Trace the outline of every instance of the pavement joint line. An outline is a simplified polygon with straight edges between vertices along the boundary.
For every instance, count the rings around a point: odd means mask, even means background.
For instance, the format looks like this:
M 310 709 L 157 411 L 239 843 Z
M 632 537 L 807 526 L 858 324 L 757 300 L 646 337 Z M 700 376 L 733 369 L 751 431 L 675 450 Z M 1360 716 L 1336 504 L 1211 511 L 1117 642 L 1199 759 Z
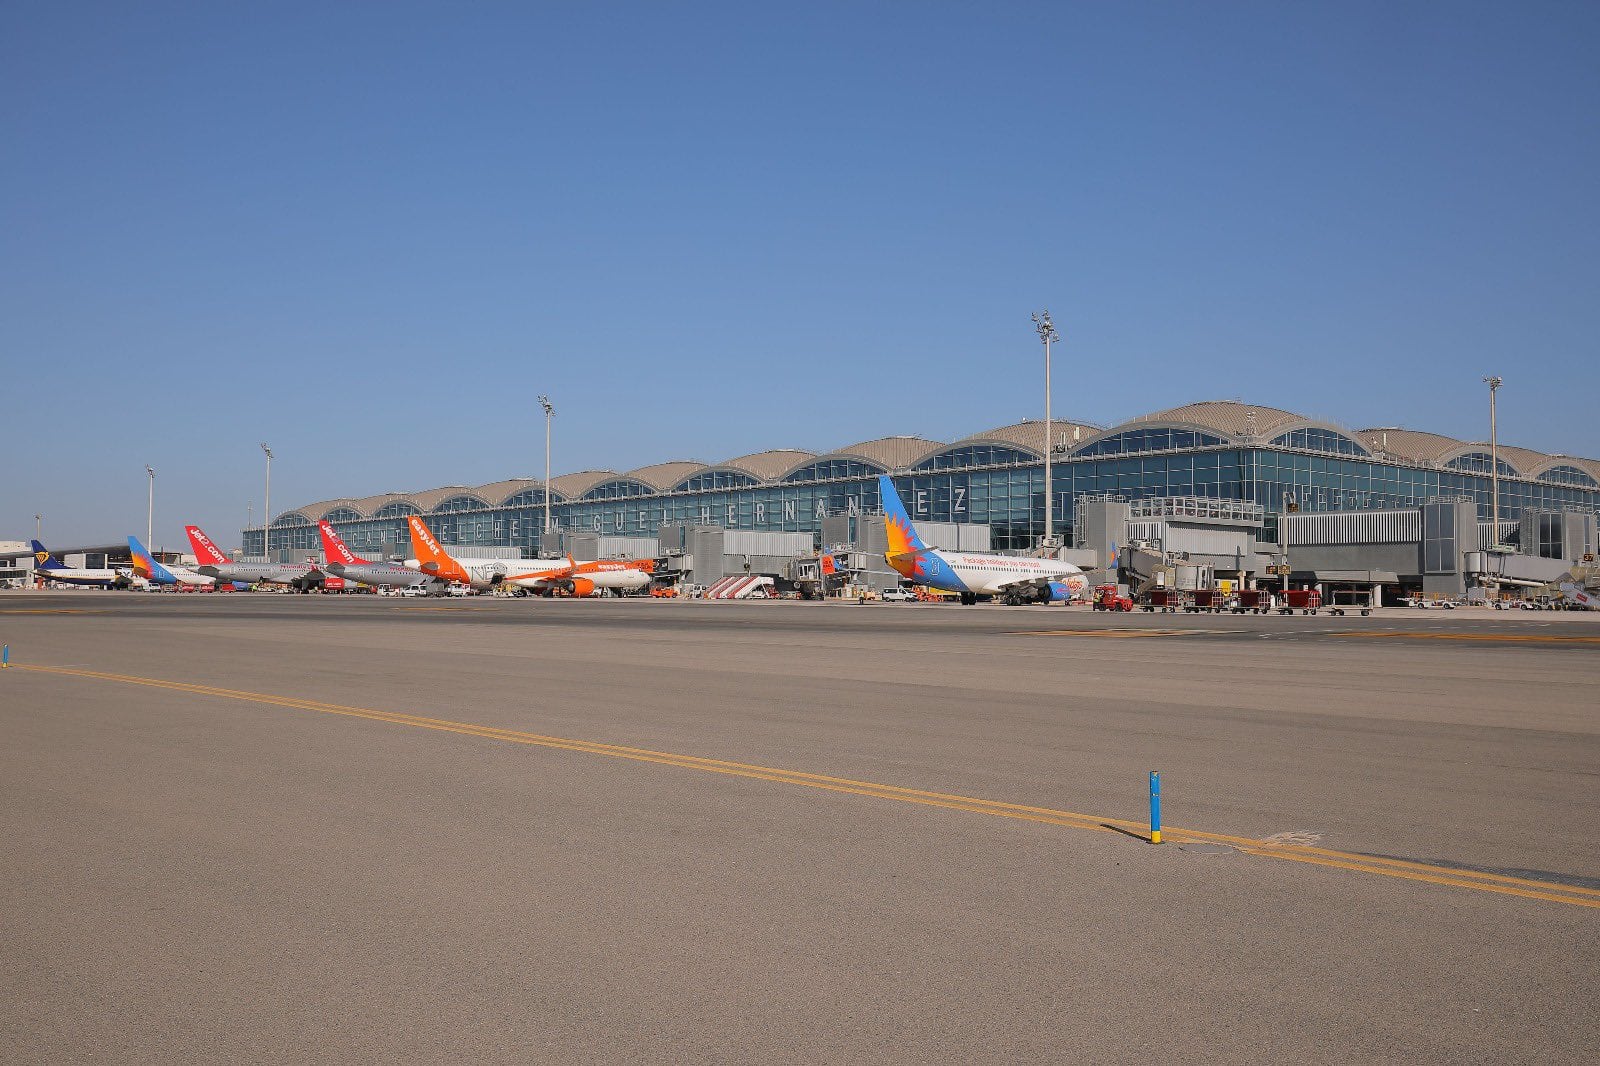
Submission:
M 1430 640 L 1444 640 L 1478 642 L 1510 642 L 1556 644 L 1600 644 L 1600 636 L 1570 636 L 1515 634 L 1459 633 L 1436 631 L 1411 630 L 1407 631 L 1386 630 L 1339 631 L 1331 629 L 1326 635 L 1345 637 L 1368 638 L 1392 638 Z
M 1072 629 L 1070 630 L 1036 630 L 1012 631 L 1007 635 L 1030 636 L 1079 636 L 1097 638 L 1135 638 L 1197 635 L 1208 631 L 1192 629 Z
M 13 663 L 13 669 L 63 676 L 88 678 L 365 719 L 503 741 L 677 767 L 765 781 L 1093 831 L 1142 831 L 1146 826 L 1140 822 L 792 770 L 572 738 L 564 738 L 484 725 L 221 687 L 58 666 Z M 1600 890 L 1400 859 L 1384 858 L 1301 845 L 1273 845 L 1256 839 L 1196 830 L 1166 828 L 1163 834 L 1173 841 L 1222 842 L 1251 855 L 1429 883 L 1600 909 Z

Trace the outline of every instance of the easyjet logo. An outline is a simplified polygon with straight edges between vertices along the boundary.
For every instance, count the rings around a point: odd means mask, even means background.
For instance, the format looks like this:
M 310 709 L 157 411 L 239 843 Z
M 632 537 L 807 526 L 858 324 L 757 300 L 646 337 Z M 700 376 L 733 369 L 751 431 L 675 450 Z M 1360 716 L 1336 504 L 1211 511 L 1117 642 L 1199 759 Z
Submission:
M 441 548 L 428 529 L 419 519 L 413 517 L 411 521 L 413 530 L 422 542 L 431 552 L 443 554 Z

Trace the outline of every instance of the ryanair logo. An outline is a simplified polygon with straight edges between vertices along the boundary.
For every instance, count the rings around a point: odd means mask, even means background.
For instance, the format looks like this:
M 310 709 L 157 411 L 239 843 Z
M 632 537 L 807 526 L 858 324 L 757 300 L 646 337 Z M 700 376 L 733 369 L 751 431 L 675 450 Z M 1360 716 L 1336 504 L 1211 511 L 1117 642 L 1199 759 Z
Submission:
M 49 556 L 47 552 L 43 551 L 35 552 L 36 565 L 42 566 L 48 562 Z

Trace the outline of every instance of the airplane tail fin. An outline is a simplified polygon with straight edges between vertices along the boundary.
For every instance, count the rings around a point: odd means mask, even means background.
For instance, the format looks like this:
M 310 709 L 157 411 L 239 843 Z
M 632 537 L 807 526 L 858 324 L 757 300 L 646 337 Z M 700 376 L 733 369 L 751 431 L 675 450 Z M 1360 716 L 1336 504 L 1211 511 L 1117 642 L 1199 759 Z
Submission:
M 439 576 L 441 572 L 453 569 L 453 561 L 443 549 L 437 540 L 418 515 L 410 515 L 408 519 L 413 552 L 422 571 L 430 575 Z
M 916 531 L 891 478 L 887 475 L 879 475 L 880 496 L 883 508 L 887 540 L 886 556 L 894 556 L 926 550 L 926 546 Z
M 128 541 L 132 563 L 132 567 L 135 575 L 148 582 L 153 578 L 155 570 L 153 558 L 140 542 L 135 537 L 130 535 Z
M 63 565 L 36 539 L 31 541 L 31 546 L 35 561 L 35 569 L 43 571 L 63 569 Z
M 339 563 L 349 565 L 365 564 L 370 561 L 354 554 L 338 535 L 329 522 L 322 520 L 318 525 L 327 564 Z
M 226 563 L 230 561 L 216 546 L 212 540 L 198 526 L 186 525 L 185 532 L 194 551 L 199 565 L 212 565 Z

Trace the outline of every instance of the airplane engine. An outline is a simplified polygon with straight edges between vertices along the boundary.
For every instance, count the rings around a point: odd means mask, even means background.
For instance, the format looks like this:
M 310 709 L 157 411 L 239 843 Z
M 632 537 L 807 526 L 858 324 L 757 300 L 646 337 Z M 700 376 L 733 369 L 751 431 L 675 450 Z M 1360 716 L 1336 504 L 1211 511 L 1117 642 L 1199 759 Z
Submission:
M 588 597 L 594 595 L 597 587 L 593 581 L 585 578 L 572 578 L 568 583 L 568 591 L 570 595 L 577 597 Z

